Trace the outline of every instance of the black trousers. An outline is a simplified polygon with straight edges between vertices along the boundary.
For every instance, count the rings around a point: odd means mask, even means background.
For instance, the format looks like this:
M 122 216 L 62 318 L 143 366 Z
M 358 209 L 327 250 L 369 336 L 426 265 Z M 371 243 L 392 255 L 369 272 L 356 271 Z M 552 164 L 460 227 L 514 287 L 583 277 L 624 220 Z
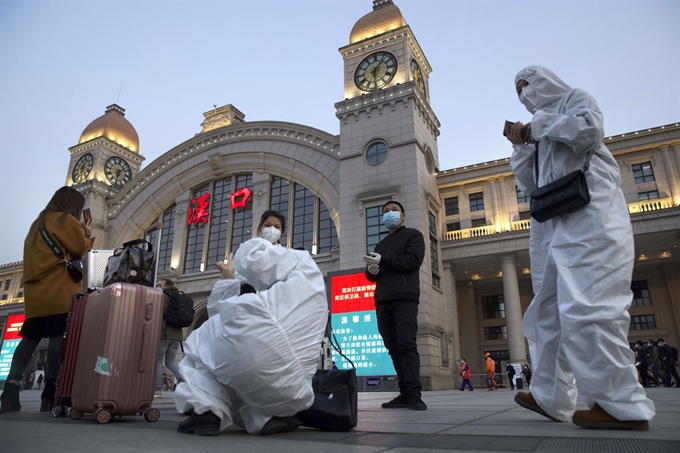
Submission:
M 680 377 L 677 372 L 674 360 L 669 360 L 664 363 L 665 373 L 665 379 L 664 379 L 666 387 L 670 387 L 672 384 L 671 376 L 675 381 L 675 385 L 680 387 Z
M 416 341 L 418 305 L 417 301 L 392 301 L 378 305 L 376 310 L 378 330 L 390 355 L 397 374 L 400 393 L 407 396 L 414 394 L 420 395 L 422 385 L 419 378 L 420 366 L 420 360 Z

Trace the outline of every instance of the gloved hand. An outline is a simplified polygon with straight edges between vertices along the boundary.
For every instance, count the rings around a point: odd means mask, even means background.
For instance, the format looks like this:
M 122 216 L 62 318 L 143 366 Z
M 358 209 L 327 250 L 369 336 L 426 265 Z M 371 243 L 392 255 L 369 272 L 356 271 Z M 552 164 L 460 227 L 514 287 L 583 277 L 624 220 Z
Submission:
M 368 255 L 363 255 L 363 259 L 368 265 L 375 264 L 379 264 L 381 259 L 381 255 L 377 253 L 373 252 Z
M 373 275 L 377 275 L 379 272 L 379 265 L 377 264 L 370 264 L 367 268 L 368 272 L 372 274 Z

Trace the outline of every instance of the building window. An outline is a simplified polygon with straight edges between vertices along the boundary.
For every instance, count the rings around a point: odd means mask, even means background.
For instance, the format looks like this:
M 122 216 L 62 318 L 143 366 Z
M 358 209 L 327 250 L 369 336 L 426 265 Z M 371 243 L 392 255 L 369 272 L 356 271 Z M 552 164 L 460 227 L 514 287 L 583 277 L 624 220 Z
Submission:
M 633 174 L 635 179 L 635 183 L 638 184 L 655 181 L 653 170 L 650 162 L 646 162 L 644 163 L 632 165 Z
M 489 296 L 482 297 L 483 318 L 486 319 L 501 318 L 505 318 L 505 311 L 504 300 L 502 295 L 495 295 Z
M 159 274 L 166 270 L 171 268 L 171 260 L 174 230 L 174 223 L 176 211 L 176 206 L 174 204 L 164 211 L 163 215 L 159 218 L 163 223 L 163 227 L 161 231 L 161 242 L 156 254 L 158 258 L 158 264 L 157 268 Z M 155 250 L 158 231 L 158 229 L 150 234 L 150 240 Z
M 456 231 L 460 230 L 461 229 L 461 225 L 460 222 L 454 222 L 452 223 L 448 223 L 446 224 L 447 232 Z
M 496 326 L 492 327 L 485 327 L 484 330 L 485 336 L 485 340 L 490 340 L 507 339 L 507 326 Z
M 388 152 L 388 147 L 386 143 L 382 141 L 375 141 L 369 145 L 366 151 L 365 156 L 367 162 L 372 165 L 377 165 L 381 163 L 386 159 Z
M 389 234 L 388 228 L 382 223 L 382 212 L 383 206 L 377 206 L 375 207 L 367 208 L 365 213 L 366 223 L 366 240 L 367 248 L 366 250 L 367 254 L 373 252 L 377 244 L 385 237 Z
M 638 193 L 639 201 L 645 201 L 653 199 L 658 199 L 659 195 L 658 191 L 654 190 L 655 191 L 651 191 Z
M 292 244 L 293 248 L 306 250 L 310 252 L 312 251 L 314 227 L 314 217 L 315 197 L 311 191 L 303 186 L 295 183 L 294 190 L 294 200 L 293 227 L 292 225 L 293 237 Z
M 516 190 L 517 202 L 519 204 L 525 203 L 529 203 L 531 199 L 529 195 L 528 195 L 523 192 L 516 186 Z
M 210 230 L 208 242 L 208 255 L 207 262 L 209 266 L 213 266 L 217 262 L 222 262 L 226 257 L 227 244 L 229 228 L 230 210 L 230 196 L 232 192 L 232 184 L 231 177 L 227 178 L 221 179 L 214 182 L 212 205 L 210 220 Z
M 5 282 L 4 289 L 5 291 L 9 290 L 11 282 L 11 280 L 6 280 Z
M 330 213 L 324 202 L 319 199 L 319 214 L 318 237 L 318 253 L 327 253 L 338 244 L 337 234 L 335 224 L 331 218 Z
M 472 219 L 471 222 L 471 227 L 473 228 L 482 227 L 487 225 L 487 222 L 485 218 L 480 218 L 482 219 Z
M 655 320 L 654 315 L 643 315 L 639 316 L 631 316 L 630 325 L 630 330 L 649 330 L 656 329 Z
M 644 279 L 643 281 L 633 281 L 631 285 L 631 289 L 633 292 L 633 306 L 651 306 L 651 300 L 647 283 Z
M 519 213 L 519 220 L 529 220 L 531 219 L 531 215 L 530 211 L 522 211 L 520 212 Z
M 288 222 L 289 214 L 290 186 L 290 181 L 278 177 L 274 177 L 271 182 L 270 189 L 270 209 L 282 213 Z M 288 230 L 281 235 L 280 244 L 284 247 L 286 247 L 288 242 Z M 290 224 L 288 224 L 288 229 L 290 229 Z
M 428 148 L 426 151 L 425 156 L 426 168 L 429 174 L 433 174 L 435 171 L 434 163 L 434 159 L 431 150 Z
M 232 231 L 231 246 L 229 252 L 236 253 L 240 245 L 253 237 L 252 229 L 253 229 L 252 197 L 250 197 L 245 207 L 239 208 L 233 211 L 232 219 Z M 252 187 L 252 174 L 243 174 L 241 175 L 236 175 L 235 191 L 239 190 L 246 187 Z
M 196 223 L 192 222 L 188 227 L 187 238 L 184 267 L 184 273 L 196 273 L 202 271 L 201 267 L 202 263 L 204 241 L 206 230 L 206 223 L 202 222 Z M 192 195 L 192 199 L 195 199 L 205 193 L 209 193 L 210 184 L 206 184 L 194 190 Z
M 0 296 L 0 300 L 6 300 L 8 299 L 8 295 L 7 294 L 3 294 L 1 295 Z
M 432 283 L 435 288 L 440 288 L 440 280 L 441 280 L 438 263 L 438 256 L 437 223 L 436 217 L 433 213 L 428 211 L 428 225 L 430 244 L 431 263 L 432 275 Z
M 459 214 L 459 210 L 458 197 L 452 197 L 450 198 L 445 198 L 444 203 L 445 201 L 445 210 L 446 216 L 450 216 L 457 215 Z
M 469 198 L 470 204 L 470 210 L 471 212 L 478 211 L 482 211 L 486 208 L 484 208 L 484 203 L 483 192 L 478 192 L 480 193 L 476 193 L 470 194 Z

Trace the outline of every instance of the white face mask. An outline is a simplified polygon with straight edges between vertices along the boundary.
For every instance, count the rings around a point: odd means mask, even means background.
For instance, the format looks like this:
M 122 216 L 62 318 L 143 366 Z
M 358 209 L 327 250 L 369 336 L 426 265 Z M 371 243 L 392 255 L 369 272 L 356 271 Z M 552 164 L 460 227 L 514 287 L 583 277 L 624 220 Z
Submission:
M 530 85 L 525 85 L 519 95 L 519 100 L 530 112 L 535 113 L 536 104 L 537 100 L 537 94 L 534 88 Z
M 262 229 L 261 233 L 261 237 L 266 240 L 274 244 L 279 241 L 282 232 L 275 227 L 271 226 Z

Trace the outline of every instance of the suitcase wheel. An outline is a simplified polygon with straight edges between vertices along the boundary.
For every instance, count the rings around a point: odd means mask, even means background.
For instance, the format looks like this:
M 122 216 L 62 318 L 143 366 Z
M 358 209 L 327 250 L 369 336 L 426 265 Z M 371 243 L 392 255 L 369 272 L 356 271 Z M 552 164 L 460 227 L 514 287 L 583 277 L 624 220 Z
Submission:
M 52 416 L 56 418 L 66 414 L 65 413 L 65 412 L 62 407 L 63 406 L 57 405 L 52 408 Z
M 104 409 L 100 409 L 95 412 L 95 416 L 98 423 L 102 424 L 106 424 L 107 423 L 112 419 L 111 413 L 108 411 Z
M 149 408 L 144 411 L 144 417 L 146 421 L 151 422 L 156 422 L 160 417 L 160 411 L 157 409 L 153 408 Z
M 71 408 L 70 415 L 71 419 L 75 420 L 79 420 L 83 416 L 83 412 L 79 410 Z

